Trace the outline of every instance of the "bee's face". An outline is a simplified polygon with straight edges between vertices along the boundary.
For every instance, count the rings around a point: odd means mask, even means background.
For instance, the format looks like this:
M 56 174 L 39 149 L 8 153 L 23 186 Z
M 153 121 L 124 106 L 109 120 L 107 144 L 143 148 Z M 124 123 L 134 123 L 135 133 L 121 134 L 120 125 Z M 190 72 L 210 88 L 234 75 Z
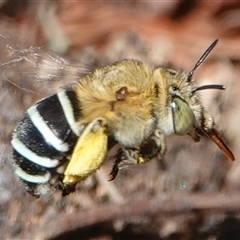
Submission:
M 199 100 L 197 94 L 192 93 L 193 89 L 195 88 L 193 84 L 186 81 L 187 75 L 181 71 L 177 71 L 172 69 L 166 69 L 160 68 L 155 70 L 160 77 L 161 78 L 156 78 L 159 85 L 159 92 L 157 102 L 159 103 L 156 111 L 160 112 L 159 127 L 165 129 L 165 133 L 167 134 L 186 135 L 195 130 L 195 126 L 199 125 L 198 121 L 199 122 L 201 118 L 202 108 Z M 161 117 L 165 115 L 165 118 Z

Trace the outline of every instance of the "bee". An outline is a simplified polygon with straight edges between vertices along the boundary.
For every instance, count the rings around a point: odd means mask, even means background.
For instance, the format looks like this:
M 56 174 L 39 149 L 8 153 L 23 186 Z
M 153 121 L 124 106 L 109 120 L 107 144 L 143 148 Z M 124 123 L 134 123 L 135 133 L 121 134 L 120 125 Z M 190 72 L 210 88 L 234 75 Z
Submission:
M 13 157 L 15 164 L 15 172 L 25 183 L 29 192 L 35 196 L 39 196 L 52 186 L 59 185 L 64 195 L 74 191 L 76 183 L 92 174 L 103 164 L 106 154 L 110 147 L 109 140 L 120 145 L 111 173 L 111 181 L 115 178 L 120 168 L 146 163 L 157 156 L 163 156 L 166 149 L 166 137 L 172 134 L 191 136 L 195 142 L 199 141 L 202 133 L 208 135 L 225 154 L 231 160 L 235 160 L 234 156 L 214 127 L 214 121 L 203 106 L 197 91 L 208 89 L 226 89 L 223 85 L 214 84 L 201 86 L 195 85 L 193 79 L 194 72 L 206 58 L 215 46 L 219 40 L 215 40 L 199 59 L 192 70 L 187 74 L 182 71 L 160 67 L 153 69 L 147 65 L 137 60 L 124 60 L 99 68 L 79 79 L 77 83 L 53 95 L 41 100 L 28 109 L 26 114 L 16 127 L 12 136 Z

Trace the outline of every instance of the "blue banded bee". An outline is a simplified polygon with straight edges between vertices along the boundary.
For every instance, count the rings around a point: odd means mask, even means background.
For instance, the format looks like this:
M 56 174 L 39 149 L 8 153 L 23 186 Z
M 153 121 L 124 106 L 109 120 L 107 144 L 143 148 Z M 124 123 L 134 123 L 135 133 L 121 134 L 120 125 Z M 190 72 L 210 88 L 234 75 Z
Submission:
M 166 137 L 171 134 L 191 136 L 194 141 L 198 142 L 202 133 L 208 135 L 226 155 L 229 159 L 234 160 L 233 154 L 215 130 L 213 118 L 206 111 L 199 98 L 198 91 L 206 89 L 226 89 L 221 85 L 212 85 L 196 86 L 192 80 L 194 72 L 201 64 L 216 45 L 218 40 L 215 40 L 200 58 L 190 73 L 186 74 L 184 72 L 160 67 L 153 69 L 139 61 L 133 60 L 123 60 L 95 70 L 83 77 L 69 88 L 49 97 L 41 100 L 28 109 L 26 114 L 16 128 L 12 136 L 13 156 L 15 163 L 16 173 L 26 184 L 28 191 L 37 197 L 48 188 L 59 183 L 64 195 L 74 191 L 76 183 L 95 172 L 102 164 L 109 148 L 108 143 L 110 139 L 115 143 L 119 143 L 120 147 L 111 173 L 111 179 L 114 179 L 121 168 L 137 164 L 145 163 L 157 156 L 162 156 L 166 150 Z

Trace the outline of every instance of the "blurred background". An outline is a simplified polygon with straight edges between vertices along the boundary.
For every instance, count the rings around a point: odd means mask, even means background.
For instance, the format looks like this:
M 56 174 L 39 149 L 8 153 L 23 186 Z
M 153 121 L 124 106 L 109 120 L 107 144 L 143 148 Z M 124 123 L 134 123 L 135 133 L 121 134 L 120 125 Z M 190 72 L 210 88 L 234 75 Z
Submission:
M 240 148 L 240 109 L 239 100 L 240 86 L 239 82 L 240 70 L 240 1 L 210 1 L 198 0 L 154 1 L 60 1 L 1 0 L 0 5 L 0 161 L 0 230 L 2 239 L 70 239 L 119 240 L 123 239 L 178 240 L 186 239 L 231 240 L 240 240 Z M 113 162 L 110 158 L 95 175 L 78 184 L 76 192 L 63 198 L 57 190 L 36 199 L 27 194 L 22 183 L 15 177 L 12 166 L 10 140 L 13 129 L 24 113 L 34 102 L 57 91 L 93 69 L 127 58 L 137 59 L 153 66 L 171 66 L 175 69 L 191 70 L 199 58 L 211 43 L 218 38 L 219 42 L 210 55 L 194 75 L 197 84 L 217 83 L 226 85 L 226 91 L 207 90 L 201 92 L 202 99 L 209 112 L 214 118 L 218 129 L 235 155 L 236 161 L 231 163 L 209 139 L 203 137 L 197 145 L 188 137 L 169 136 L 167 144 L 169 150 L 161 161 L 154 160 L 145 165 L 122 170 L 113 182 L 108 181 Z

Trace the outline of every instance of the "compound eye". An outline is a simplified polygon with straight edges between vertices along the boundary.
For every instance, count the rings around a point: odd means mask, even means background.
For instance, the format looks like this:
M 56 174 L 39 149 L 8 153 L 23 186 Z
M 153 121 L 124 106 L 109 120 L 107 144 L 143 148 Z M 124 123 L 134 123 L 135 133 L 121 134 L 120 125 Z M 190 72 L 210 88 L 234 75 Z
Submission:
M 175 134 L 180 135 L 185 135 L 189 133 L 194 127 L 195 119 L 193 112 L 187 103 L 180 98 L 176 97 L 173 97 L 171 105 L 173 120 L 174 130 Z

